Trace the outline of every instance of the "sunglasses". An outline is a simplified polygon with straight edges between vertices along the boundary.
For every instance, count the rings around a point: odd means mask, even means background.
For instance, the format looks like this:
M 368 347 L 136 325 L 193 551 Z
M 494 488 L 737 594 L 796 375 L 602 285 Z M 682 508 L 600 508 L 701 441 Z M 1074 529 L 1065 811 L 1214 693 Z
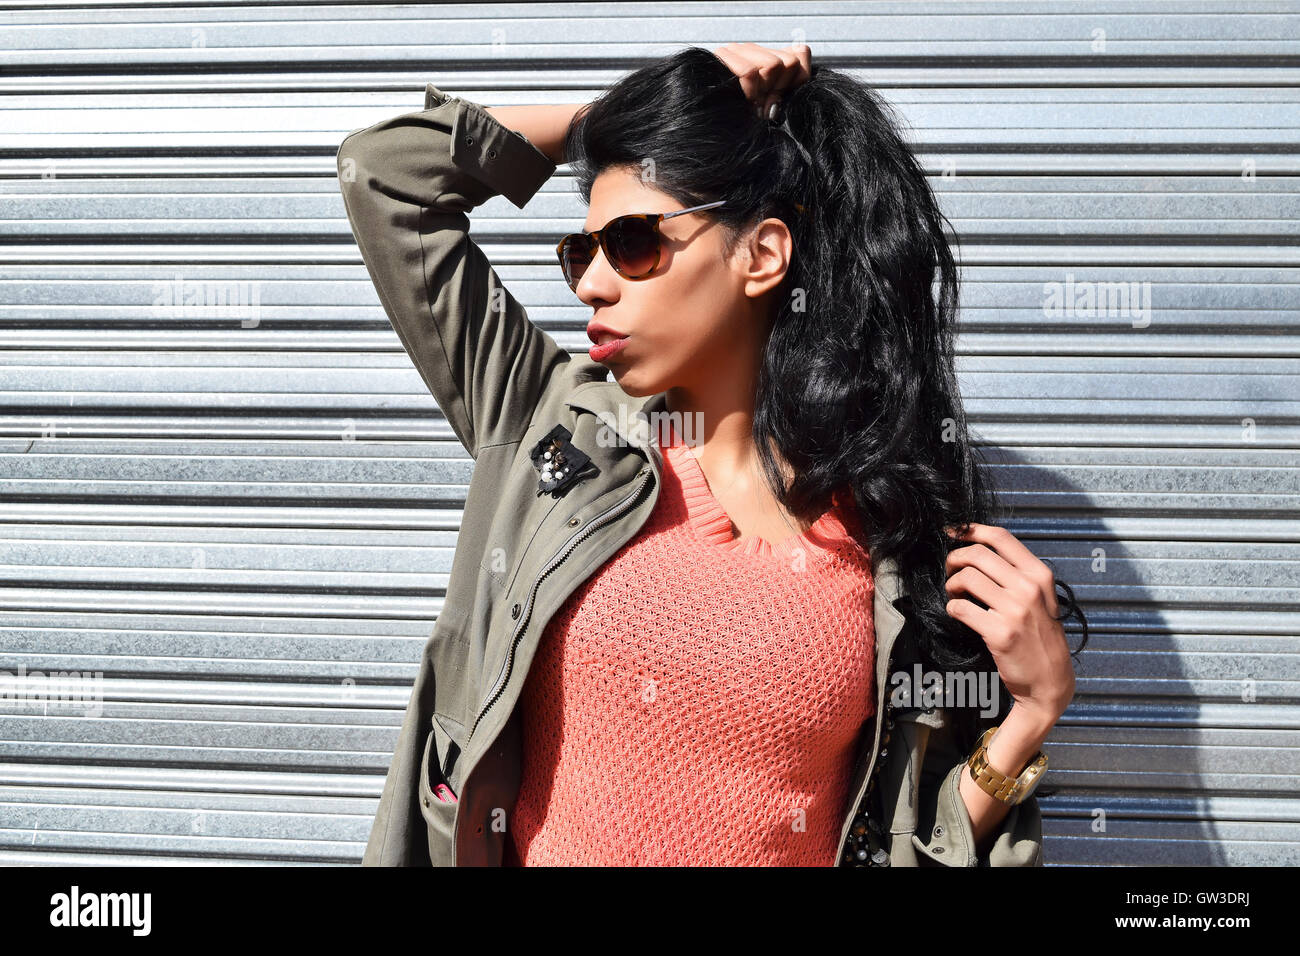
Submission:
M 659 230 L 662 221 L 677 216 L 722 206 L 727 200 L 721 200 L 669 213 L 623 215 L 610 220 L 603 228 L 590 233 L 582 232 L 566 235 L 557 245 L 556 252 L 567 283 L 576 293 L 576 286 L 593 260 L 597 246 L 602 250 L 612 267 L 623 277 L 633 280 L 647 279 L 659 264 L 662 250 L 662 237 Z

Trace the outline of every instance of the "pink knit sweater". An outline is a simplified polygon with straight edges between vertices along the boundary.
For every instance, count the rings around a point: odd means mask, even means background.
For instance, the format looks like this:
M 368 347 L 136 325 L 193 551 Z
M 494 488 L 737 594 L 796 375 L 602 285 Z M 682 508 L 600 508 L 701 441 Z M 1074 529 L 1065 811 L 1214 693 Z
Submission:
M 521 694 L 524 747 L 522 781 L 506 847 L 506 865 L 834 865 L 859 731 L 875 710 L 873 591 L 869 556 L 849 535 L 854 519 L 843 495 L 808 531 L 774 545 L 757 538 L 737 542 L 730 520 L 712 494 L 694 453 L 675 431 L 664 446 L 664 482 L 654 511 L 641 530 L 575 591 L 548 623 Z

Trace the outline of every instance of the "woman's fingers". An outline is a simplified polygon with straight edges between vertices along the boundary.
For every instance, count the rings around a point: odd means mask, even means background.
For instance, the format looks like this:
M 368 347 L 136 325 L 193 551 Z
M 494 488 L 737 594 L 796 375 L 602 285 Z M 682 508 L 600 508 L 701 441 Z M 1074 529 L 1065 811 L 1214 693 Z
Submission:
M 740 84 L 745 97 L 755 104 L 756 110 L 761 109 L 769 90 L 772 70 L 784 65 L 782 60 L 771 51 L 752 43 L 731 43 L 725 45 L 715 52 L 740 80 Z
M 948 554 L 945 564 L 950 575 L 956 567 L 973 565 L 981 569 L 990 581 L 989 595 L 995 597 L 1005 596 L 1003 590 L 1036 591 L 1050 614 L 1055 615 L 1059 611 L 1055 595 L 1055 577 L 1052 571 L 1017 538 L 1002 527 L 972 523 L 968 530 L 956 535 L 959 539 L 970 542 L 970 546 L 956 548 Z M 981 600 L 993 606 L 984 594 L 976 593 Z
M 780 100 L 780 93 L 805 81 L 811 77 L 811 50 L 805 45 L 778 50 L 773 50 L 751 43 L 727 43 L 713 52 L 739 77 L 743 94 L 755 105 L 757 115 L 763 116 L 772 103 Z
M 772 104 L 779 102 L 784 92 L 801 84 L 811 78 L 810 49 L 805 45 L 798 45 L 775 52 L 782 62 L 782 68 L 772 73 L 769 91 L 764 101 L 762 115 L 766 115 Z
M 798 63 L 800 76 L 799 83 L 805 82 L 811 79 L 811 51 L 809 46 L 805 43 L 800 43 L 790 46 L 789 50 L 793 52 Z

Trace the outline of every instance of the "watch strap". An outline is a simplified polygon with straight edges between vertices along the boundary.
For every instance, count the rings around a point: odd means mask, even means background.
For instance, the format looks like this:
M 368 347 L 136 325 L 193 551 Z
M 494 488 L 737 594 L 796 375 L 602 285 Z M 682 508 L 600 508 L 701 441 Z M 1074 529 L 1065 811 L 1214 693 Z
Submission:
M 970 774 L 982 790 L 1000 801 L 1013 805 L 1020 803 L 1032 793 L 1047 768 L 1048 757 L 1040 750 L 1020 774 L 1014 777 L 1003 775 L 990 765 L 987 758 L 987 744 L 1000 727 L 994 725 L 982 734 L 974 751 L 967 762 Z

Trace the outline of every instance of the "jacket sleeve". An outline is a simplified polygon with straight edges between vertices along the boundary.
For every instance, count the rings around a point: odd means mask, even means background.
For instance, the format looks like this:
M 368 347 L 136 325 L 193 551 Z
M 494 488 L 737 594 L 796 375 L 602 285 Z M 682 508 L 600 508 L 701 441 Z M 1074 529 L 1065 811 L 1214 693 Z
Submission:
M 502 125 L 477 104 L 445 94 L 431 84 L 426 89 L 425 109 L 391 118 L 346 135 L 336 155 L 340 186 L 348 219 L 365 264 L 391 324 L 454 432 L 474 458 L 485 445 L 518 440 L 553 375 L 569 361 L 568 353 L 529 320 L 523 306 L 507 291 L 469 232 L 468 211 L 501 194 L 520 209 L 552 175 L 557 166 L 521 134 Z
M 958 786 L 969 755 L 961 752 L 954 746 L 950 720 L 945 719 L 941 725 L 930 729 L 922 763 L 918 801 L 918 825 L 911 838 L 917 853 L 918 864 L 966 867 L 1042 866 L 1042 825 L 1036 794 L 1011 807 L 1002 821 L 988 853 L 977 855 L 972 822 Z

